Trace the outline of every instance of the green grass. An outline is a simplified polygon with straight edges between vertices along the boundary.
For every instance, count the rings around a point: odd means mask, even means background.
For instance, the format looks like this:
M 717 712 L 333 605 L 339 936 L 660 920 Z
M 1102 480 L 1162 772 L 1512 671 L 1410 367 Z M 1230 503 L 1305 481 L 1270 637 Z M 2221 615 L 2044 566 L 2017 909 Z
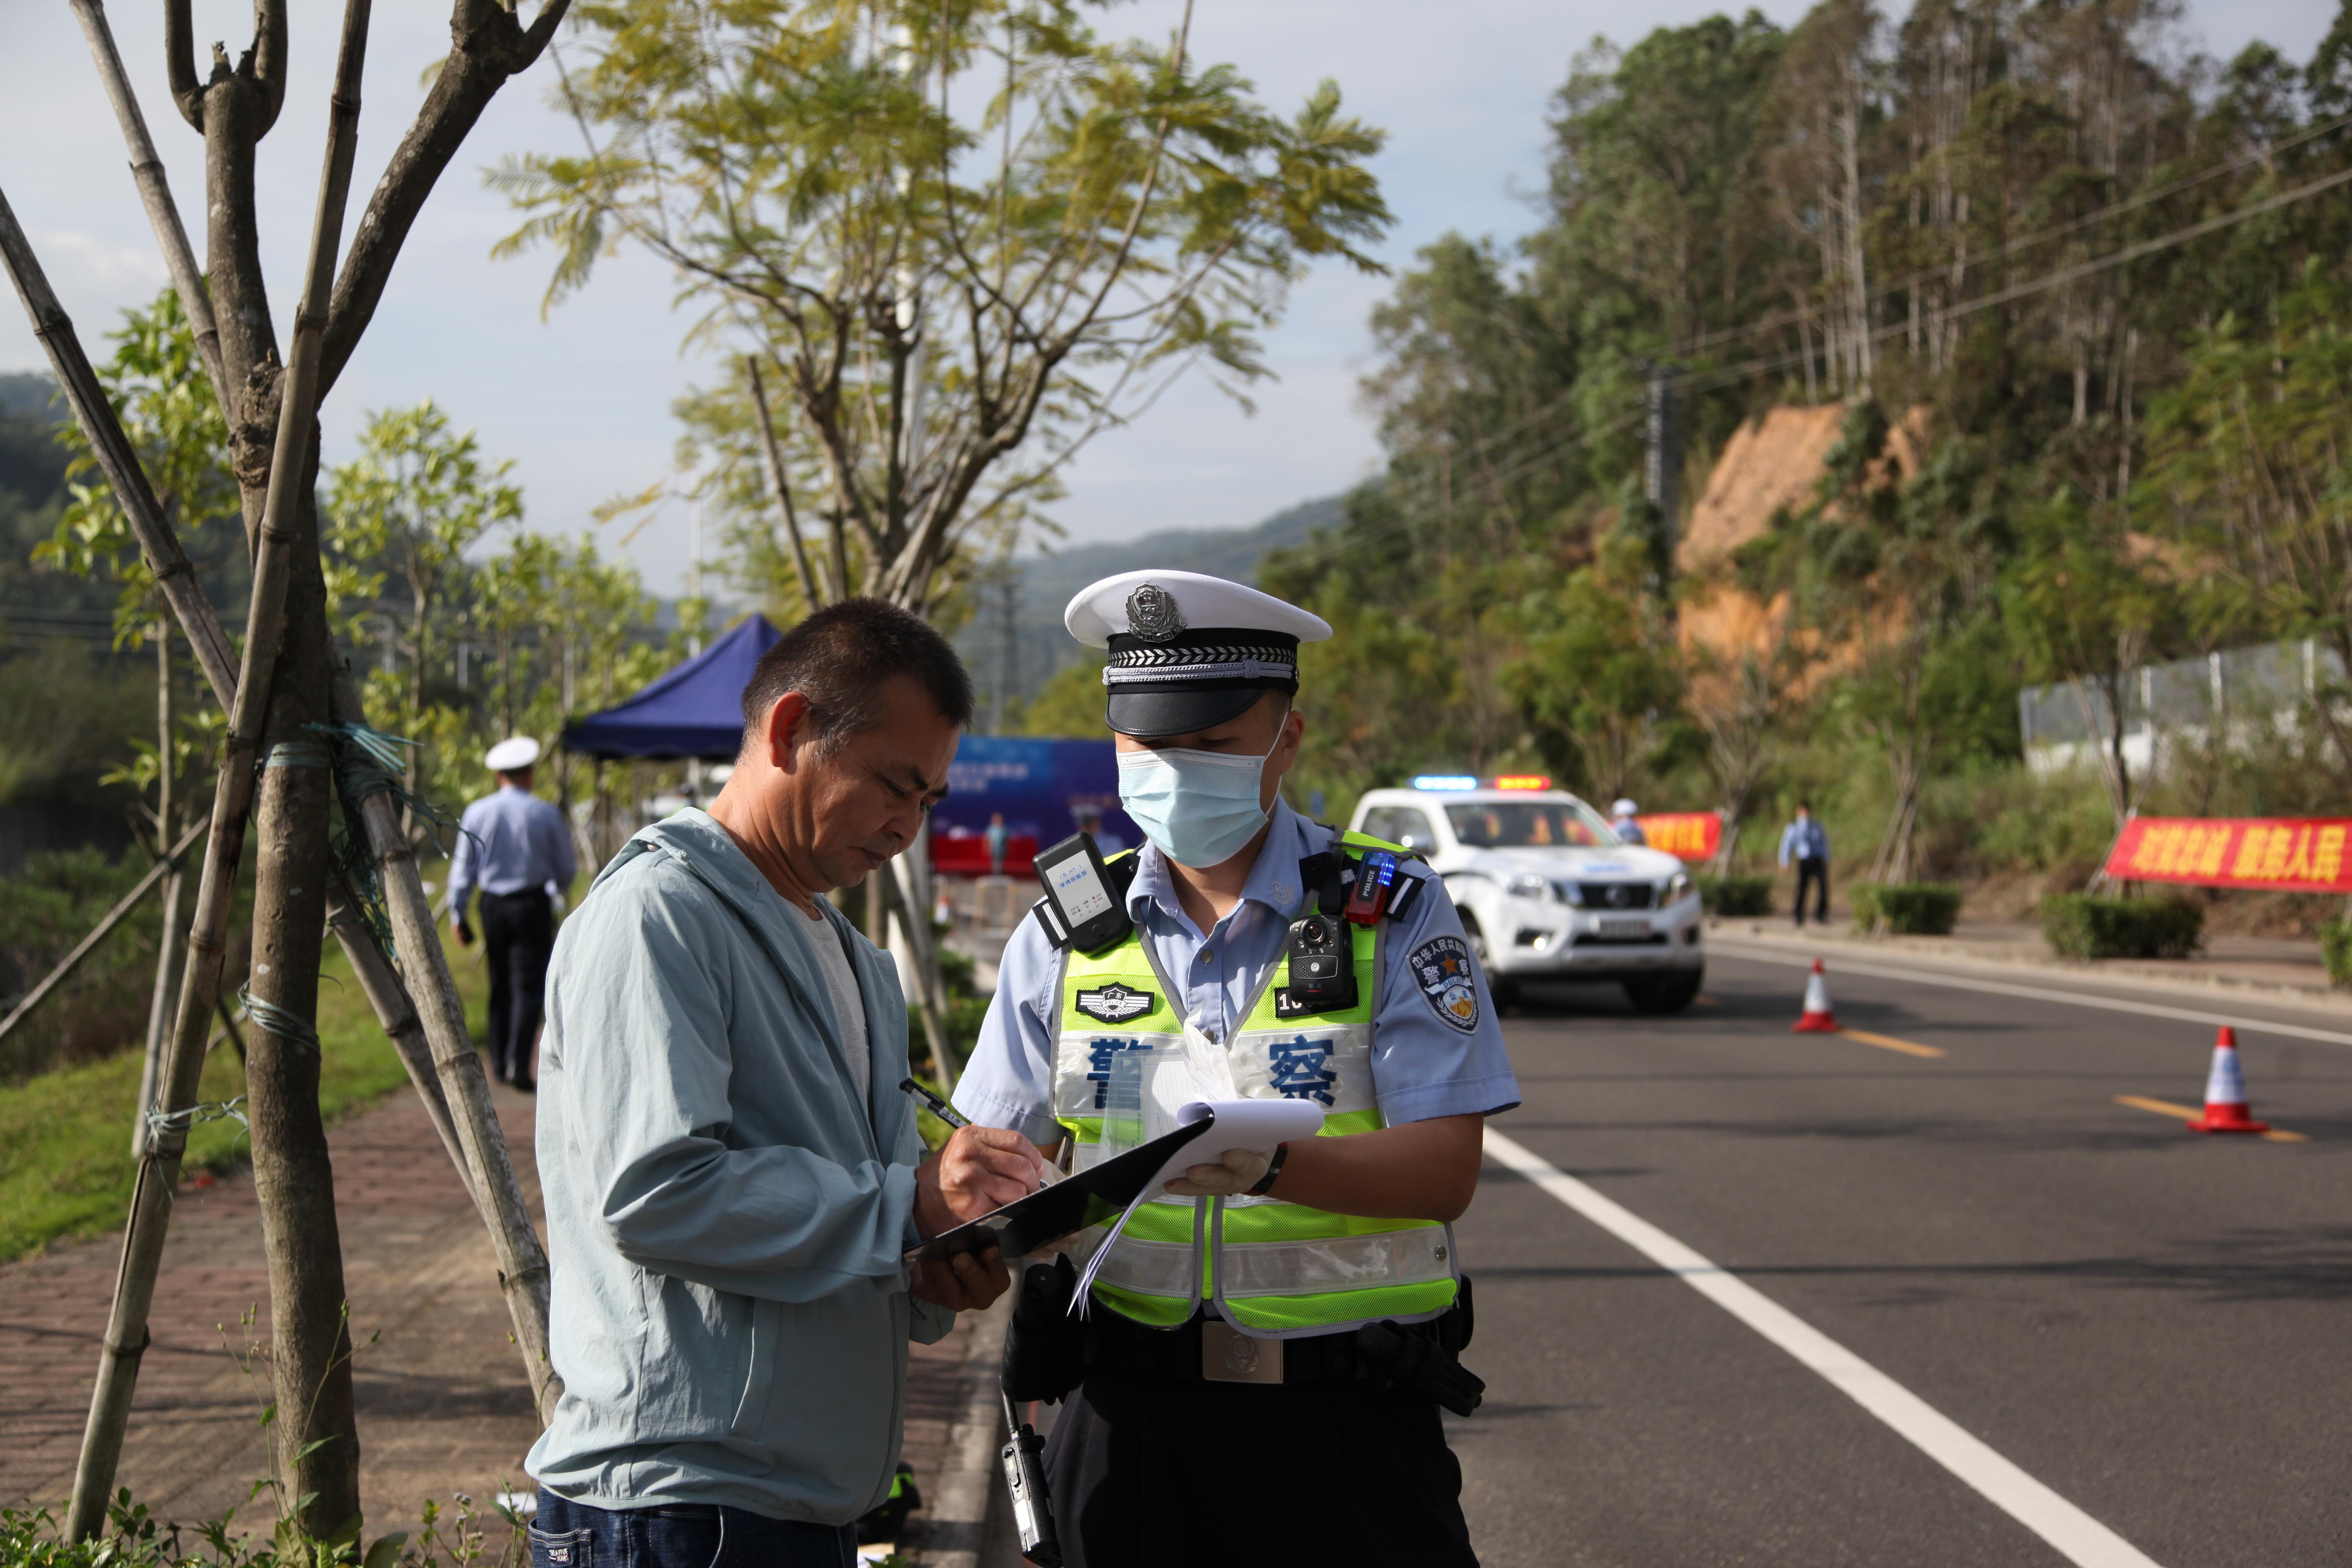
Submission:
M 129 1155 L 130 1128 L 142 1063 L 136 1049 L 105 1059 L 0 1087 L 0 1260 L 21 1257 L 54 1242 L 101 1234 L 123 1223 L 136 1170 Z M 321 971 L 319 1028 L 322 1042 L 321 1110 L 331 1123 L 406 1086 L 406 1074 L 335 943 L 330 940 Z M 247 1156 L 244 1129 L 231 1120 L 199 1124 L 190 1133 L 186 1168 L 226 1171 Z M 233 1047 L 225 1042 L 208 1058 L 199 1093 L 203 1102 L 226 1101 L 244 1091 L 243 1069 Z M 444 941 L 470 1020 L 483 1014 L 487 981 L 475 949 L 458 950 Z

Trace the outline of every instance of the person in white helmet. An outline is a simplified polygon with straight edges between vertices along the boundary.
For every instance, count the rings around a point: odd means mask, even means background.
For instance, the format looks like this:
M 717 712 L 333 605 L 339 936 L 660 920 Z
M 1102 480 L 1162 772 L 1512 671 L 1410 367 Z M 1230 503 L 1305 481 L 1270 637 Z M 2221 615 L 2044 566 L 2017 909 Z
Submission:
M 1639 806 L 1631 798 L 1620 798 L 1613 804 L 1611 826 L 1621 841 L 1629 845 L 1646 846 L 1646 837 L 1639 823 Z
M 451 862 L 449 910 L 453 931 L 462 944 L 474 939 L 467 919 L 467 906 L 478 886 L 489 977 L 488 1040 L 492 1069 L 499 1079 L 528 1092 L 535 1089 L 533 1051 L 544 1011 L 547 970 L 555 938 L 553 898 L 570 886 L 577 869 L 571 836 L 559 807 L 530 794 L 540 742 L 523 735 L 500 742 L 483 759 L 499 782 L 498 791 L 467 807 Z

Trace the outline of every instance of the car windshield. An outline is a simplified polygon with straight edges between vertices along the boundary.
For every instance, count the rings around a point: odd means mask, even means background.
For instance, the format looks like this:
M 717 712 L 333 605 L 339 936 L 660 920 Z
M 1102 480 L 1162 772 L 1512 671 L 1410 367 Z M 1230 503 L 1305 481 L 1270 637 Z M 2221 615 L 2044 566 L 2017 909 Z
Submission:
M 1579 801 L 1533 799 L 1448 805 L 1445 809 L 1455 837 L 1465 846 L 1475 847 L 1616 847 L 1622 842 L 1602 817 Z

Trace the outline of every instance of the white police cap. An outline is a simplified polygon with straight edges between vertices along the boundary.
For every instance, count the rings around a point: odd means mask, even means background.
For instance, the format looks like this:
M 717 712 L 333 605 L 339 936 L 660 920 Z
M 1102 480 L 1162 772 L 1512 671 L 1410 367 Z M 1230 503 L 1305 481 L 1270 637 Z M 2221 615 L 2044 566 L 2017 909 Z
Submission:
M 484 765 L 492 773 L 511 773 L 532 767 L 541 755 L 541 742 L 533 737 L 517 736 L 507 739 L 491 747 L 484 757 Z
M 1110 729 L 1142 740 L 1188 733 L 1229 721 L 1253 705 L 1265 690 L 1297 691 L 1297 645 L 1329 638 L 1332 628 L 1319 617 L 1247 585 L 1196 573 L 1155 569 L 1120 574 L 1092 584 L 1069 601 L 1065 625 L 1080 642 L 1108 649 L 1106 720 Z

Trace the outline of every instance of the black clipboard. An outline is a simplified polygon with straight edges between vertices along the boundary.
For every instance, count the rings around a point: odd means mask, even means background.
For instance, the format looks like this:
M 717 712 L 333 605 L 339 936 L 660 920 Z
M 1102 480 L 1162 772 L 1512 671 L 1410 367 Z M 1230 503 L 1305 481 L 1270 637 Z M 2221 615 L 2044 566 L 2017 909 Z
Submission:
M 1171 1156 L 1214 1127 L 1214 1112 L 948 1231 L 904 1255 L 908 1260 L 933 1260 L 996 1247 L 1006 1258 L 1023 1257 L 1041 1244 L 1116 1218 L 1129 1206 Z

